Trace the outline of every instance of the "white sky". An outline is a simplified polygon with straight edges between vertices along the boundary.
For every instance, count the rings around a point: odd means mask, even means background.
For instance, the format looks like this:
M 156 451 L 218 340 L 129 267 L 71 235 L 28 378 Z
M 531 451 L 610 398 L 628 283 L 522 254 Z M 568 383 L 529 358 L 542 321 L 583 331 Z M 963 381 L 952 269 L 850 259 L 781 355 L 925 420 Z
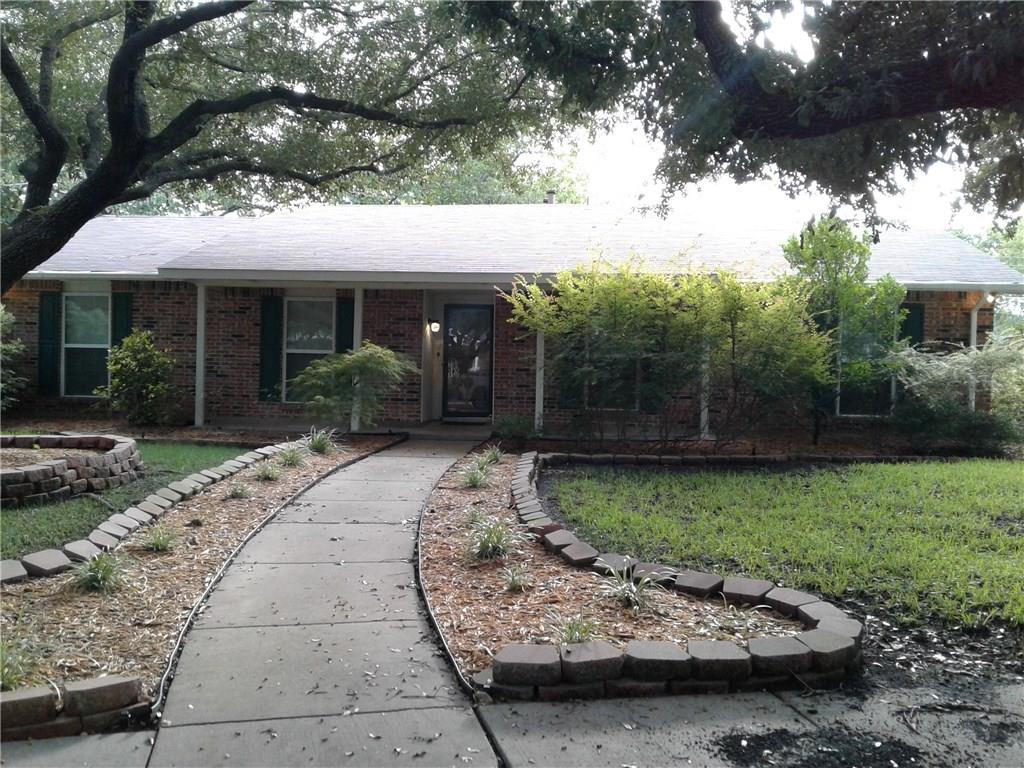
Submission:
M 585 179 L 590 203 L 627 206 L 655 205 L 661 201 L 661 186 L 655 177 L 655 168 L 662 152 L 661 146 L 647 138 L 638 123 L 625 121 L 592 142 L 583 137 L 578 145 L 576 168 Z M 725 225 L 742 221 L 744 226 L 756 226 L 761 223 L 789 223 L 795 230 L 813 215 L 825 213 L 830 205 L 826 196 L 808 193 L 792 199 L 770 180 L 740 184 L 724 179 L 691 186 L 684 195 L 671 198 L 672 211 Z M 954 203 L 958 198 L 963 172 L 951 166 L 938 164 L 906 185 L 903 194 L 879 198 L 879 209 L 882 217 L 921 229 L 958 228 L 983 235 L 991 226 L 992 216 L 978 213 L 966 207 L 955 213 Z

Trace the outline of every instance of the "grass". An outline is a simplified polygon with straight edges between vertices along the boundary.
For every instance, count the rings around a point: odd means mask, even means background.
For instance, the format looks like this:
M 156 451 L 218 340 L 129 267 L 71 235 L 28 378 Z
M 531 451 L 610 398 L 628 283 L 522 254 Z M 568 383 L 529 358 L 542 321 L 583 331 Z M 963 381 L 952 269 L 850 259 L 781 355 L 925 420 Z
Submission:
M 894 609 L 897 619 L 912 624 L 931 617 L 971 627 L 999 619 L 1018 626 L 1024 625 L 1024 472 L 1020 463 L 997 460 L 976 460 L 954 463 L 866 464 L 837 469 L 777 472 L 714 472 L 672 473 L 637 470 L 576 470 L 556 480 L 555 492 L 563 514 L 581 536 L 601 550 L 622 552 L 648 560 L 763 578 L 837 598 L 857 597 L 872 606 Z
M 100 494 L 114 509 L 93 498 L 76 498 L 64 503 L 32 507 L 4 509 L 0 524 L 0 548 L 3 558 L 15 558 L 42 549 L 60 546 L 70 541 L 85 537 L 115 511 L 120 511 L 144 498 L 166 484 L 189 474 L 218 465 L 240 453 L 236 446 L 206 445 L 164 441 L 145 441 L 139 443 L 139 450 L 147 468 L 146 476 L 121 487 L 104 491 Z
M 0 690 L 15 690 L 31 681 L 38 665 L 38 656 L 31 651 L 28 647 L 20 643 L 7 640 L 0 640 Z
M 103 552 L 92 559 L 76 566 L 73 570 L 72 583 L 79 590 L 85 592 L 93 592 L 110 593 L 116 591 L 124 585 L 124 566 L 119 555 L 107 552 Z

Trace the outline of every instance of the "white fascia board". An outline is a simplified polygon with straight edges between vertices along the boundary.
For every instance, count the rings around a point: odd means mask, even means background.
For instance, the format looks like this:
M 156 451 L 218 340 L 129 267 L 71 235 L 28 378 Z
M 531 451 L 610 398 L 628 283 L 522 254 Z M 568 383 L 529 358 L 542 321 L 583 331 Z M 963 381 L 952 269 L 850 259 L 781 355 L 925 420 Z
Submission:
M 951 291 L 962 292 L 987 292 L 1005 294 L 1024 294 L 1024 283 L 961 282 L 937 283 L 922 283 L 908 282 L 901 284 L 908 290 L 927 292 L 947 292 Z
M 152 272 L 147 273 L 95 271 L 32 271 L 23 276 L 20 280 L 58 280 L 62 281 L 73 280 L 99 280 L 108 281 L 115 280 L 138 281 L 163 281 L 169 279 Z

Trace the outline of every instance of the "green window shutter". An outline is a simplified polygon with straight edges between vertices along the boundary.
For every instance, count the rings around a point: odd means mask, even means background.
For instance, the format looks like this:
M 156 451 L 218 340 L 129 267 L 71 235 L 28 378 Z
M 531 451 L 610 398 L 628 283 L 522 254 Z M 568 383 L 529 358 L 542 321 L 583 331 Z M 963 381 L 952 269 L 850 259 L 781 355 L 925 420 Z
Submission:
M 903 321 L 900 333 L 900 338 L 906 338 L 910 339 L 912 344 L 916 345 L 921 343 L 925 340 L 924 335 L 924 313 L 925 309 L 923 304 L 905 304 L 903 307 L 907 313 Z
M 354 341 L 354 298 L 338 298 L 336 303 L 335 352 L 344 352 L 352 350 Z
M 133 293 L 113 293 L 111 301 L 112 316 L 111 331 L 111 346 L 115 346 L 131 334 L 132 326 Z
M 44 396 L 56 396 L 60 395 L 61 294 L 56 292 L 43 292 L 39 296 L 38 333 L 38 393 Z
M 278 296 L 263 296 L 261 302 L 260 338 L 259 391 L 259 400 L 264 401 L 281 401 L 283 338 L 283 298 Z

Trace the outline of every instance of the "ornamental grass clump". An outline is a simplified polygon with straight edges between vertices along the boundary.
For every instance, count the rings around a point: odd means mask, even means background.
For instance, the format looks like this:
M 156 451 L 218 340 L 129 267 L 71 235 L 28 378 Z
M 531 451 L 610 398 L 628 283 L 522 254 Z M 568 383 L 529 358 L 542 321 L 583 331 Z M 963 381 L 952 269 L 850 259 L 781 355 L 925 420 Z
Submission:
M 38 657 L 21 643 L 5 640 L 0 642 L 0 689 L 7 691 L 17 689 L 30 681 L 38 666 Z
M 490 465 L 481 467 L 478 465 L 469 468 L 462 476 L 462 485 L 466 488 L 473 489 L 485 487 L 489 484 L 490 476 Z
M 502 574 L 505 580 L 505 585 L 506 591 L 513 593 L 522 593 L 532 584 L 526 568 L 525 564 L 513 564 L 503 569 Z
M 169 552 L 174 549 L 177 543 L 178 537 L 172 530 L 162 523 L 158 523 L 148 529 L 142 543 L 142 548 L 147 551 L 157 553 Z
M 491 560 L 505 557 L 520 546 L 527 538 L 522 531 L 499 518 L 490 518 L 472 527 L 470 534 L 470 549 L 473 556 L 481 560 Z
M 326 455 L 332 452 L 336 446 L 335 438 L 336 434 L 335 430 L 331 429 L 317 429 L 314 425 L 303 439 L 306 446 L 310 452 L 322 455 Z
M 603 577 L 603 583 L 601 589 L 601 595 L 612 600 L 629 609 L 635 614 L 652 613 L 655 609 L 654 595 L 657 590 L 665 591 L 662 586 L 647 576 L 634 580 L 631 575 L 626 569 L 618 570 L 613 569 L 610 574 Z
M 585 617 L 581 610 L 577 615 L 565 618 L 553 614 L 551 618 L 552 631 L 559 643 L 566 644 L 574 644 L 587 642 L 596 638 L 599 626 L 596 621 Z
M 485 450 L 476 456 L 475 461 L 477 467 L 488 467 L 500 463 L 504 457 L 504 453 L 501 449 L 499 444 L 491 444 L 486 447 Z
M 249 499 L 252 495 L 252 491 L 248 486 L 236 484 L 229 489 L 227 496 L 230 499 Z
M 263 462 L 256 468 L 255 475 L 256 479 L 263 482 L 270 482 L 277 481 L 281 476 L 281 469 L 269 462 Z
M 279 452 L 277 455 L 281 465 L 290 468 L 294 468 L 303 466 L 305 462 L 304 453 L 299 447 L 289 447 Z
M 85 592 L 91 592 L 110 593 L 122 587 L 125 583 L 124 568 L 121 558 L 111 553 L 102 553 L 96 557 L 75 567 L 72 578 L 72 583 L 76 589 Z

